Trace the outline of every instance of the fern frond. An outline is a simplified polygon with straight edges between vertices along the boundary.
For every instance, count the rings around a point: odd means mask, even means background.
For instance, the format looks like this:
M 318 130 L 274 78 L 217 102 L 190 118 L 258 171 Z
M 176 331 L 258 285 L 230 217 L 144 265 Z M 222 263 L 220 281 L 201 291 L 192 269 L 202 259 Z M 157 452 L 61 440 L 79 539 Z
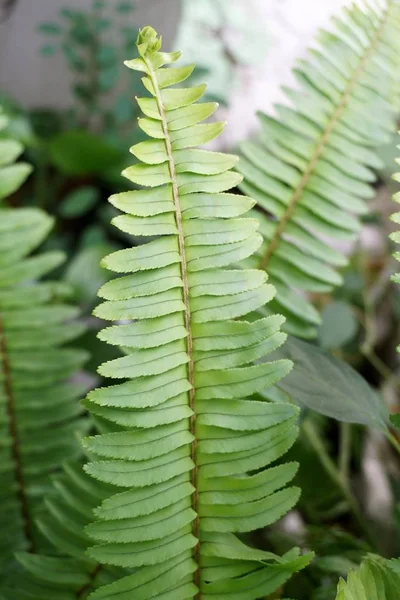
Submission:
M 336 600 L 397 600 L 399 596 L 400 584 L 400 576 L 395 570 L 391 568 L 391 562 L 375 555 L 368 555 L 361 565 L 359 569 L 350 571 L 348 575 L 347 582 L 341 579 L 338 586 Z
M 44 494 L 49 488 L 48 475 L 63 462 L 79 453 L 79 445 L 74 435 L 76 430 L 87 431 L 83 421 L 76 420 L 82 411 L 76 400 L 83 391 L 81 387 L 66 382 L 86 360 L 86 353 L 77 349 L 59 348 L 82 333 L 82 325 L 73 321 L 77 310 L 63 302 L 70 291 L 68 286 L 48 280 L 39 284 L 36 280 L 50 272 L 65 259 L 61 252 L 49 252 L 28 256 L 43 241 L 52 225 L 52 219 L 39 209 L 15 209 L 0 207 L 0 425 L 1 431 L 0 462 L 0 518 L 2 529 L 0 545 L 0 572 L 4 583 L 6 574 L 11 575 L 12 554 L 17 550 L 33 550 L 41 547 L 41 541 L 34 524 Z M 3 164 L 16 154 L 16 147 L 11 144 L 2 145 L 7 156 L 2 157 Z M 5 173 L 0 169 L 0 189 L 10 189 L 10 178 L 3 187 L 1 178 Z
M 137 100 L 145 116 L 138 123 L 151 139 L 135 145 L 130 151 L 141 161 L 123 172 L 130 181 L 148 188 L 111 196 L 111 203 L 127 214 L 117 217 L 113 223 L 128 234 L 153 237 L 148 243 L 108 255 L 102 263 L 106 268 L 125 275 L 104 285 L 99 294 L 105 301 L 94 313 L 104 319 L 129 322 L 105 328 L 100 337 L 109 343 L 124 346 L 127 355 L 102 365 L 99 373 L 127 381 L 91 392 L 85 405 L 93 413 L 119 426 L 116 431 L 87 439 L 84 446 L 100 460 L 88 464 L 85 470 L 98 480 L 120 487 L 121 492 L 106 499 L 96 510 L 97 520 L 85 529 L 95 542 L 88 555 L 101 563 L 134 569 L 133 573 L 93 593 L 90 598 L 147 599 L 225 598 L 249 600 L 267 596 L 311 560 L 294 549 L 282 558 L 247 546 L 235 535 L 269 525 L 293 508 L 299 493 L 295 487 L 284 487 L 295 475 L 296 465 L 288 464 L 265 468 L 283 455 L 296 440 L 297 407 L 258 401 L 252 396 L 278 382 L 292 368 L 289 360 L 264 361 L 266 355 L 283 343 L 285 336 L 279 330 L 283 318 L 272 316 L 251 323 L 241 318 L 270 301 L 275 292 L 262 271 L 227 268 L 252 254 L 261 244 L 257 220 L 241 217 L 255 203 L 250 198 L 224 192 L 242 180 L 232 169 L 237 157 L 196 149 L 217 136 L 225 125 L 219 122 L 200 123 L 214 112 L 217 105 L 197 103 L 206 87 L 172 88 L 188 78 L 194 66 L 178 68 L 163 67 L 178 60 L 180 53 L 161 53 L 161 41 L 152 28 L 146 27 L 138 37 L 139 57 L 125 64 L 144 73 L 142 80 L 151 97 Z
M 359 216 L 367 212 L 366 200 L 374 196 L 372 185 L 375 178 L 373 170 L 381 165 L 374 149 L 387 141 L 394 128 L 399 96 L 398 75 L 400 43 L 400 7 L 396 1 L 388 0 L 373 9 L 365 4 L 365 10 L 355 5 L 345 9 L 341 17 L 334 19 L 332 31 L 321 31 L 317 38 L 318 48 L 310 49 L 310 60 L 300 60 L 294 72 L 299 89 L 283 89 L 292 106 L 276 105 L 277 117 L 259 113 L 261 131 L 256 141 L 245 142 L 241 147 L 242 155 L 238 170 L 245 176 L 240 189 L 256 199 L 260 208 L 272 215 L 273 220 L 260 210 L 254 214 L 259 220 L 264 242 L 249 262 L 251 266 L 266 269 L 278 293 L 270 305 L 270 310 L 283 313 L 287 319 L 285 326 L 288 332 L 301 337 L 314 337 L 321 317 L 306 296 L 313 293 L 328 293 L 343 280 L 337 270 L 347 263 L 342 252 L 332 247 L 328 240 L 352 241 L 360 228 Z
M 12 139 L 7 135 L 6 128 L 8 124 L 8 119 L 0 105 L 0 203 L 9 196 L 19 189 L 32 171 L 32 167 L 28 163 L 22 162 L 15 162 L 23 151 L 23 146 L 19 141 Z
M 24 553 L 18 553 L 17 558 L 26 571 L 18 577 L 18 599 L 41 600 L 49 598 L 55 600 L 84 600 L 92 590 L 109 583 L 122 576 L 123 570 L 115 567 L 103 567 L 86 556 L 86 551 L 91 539 L 84 533 L 84 528 L 93 518 L 93 509 L 114 491 L 113 487 L 93 480 L 83 471 L 81 460 L 67 462 L 62 472 L 52 477 L 53 491 L 45 501 L 46 509 L 38 520 L 38 527 L 44 537 L 49 541 L 49 546 L 54 549 L 53 556 Z M 1 598 L 7 600 L 15 600 L 15 587 L 8 585 L 1 588 Z

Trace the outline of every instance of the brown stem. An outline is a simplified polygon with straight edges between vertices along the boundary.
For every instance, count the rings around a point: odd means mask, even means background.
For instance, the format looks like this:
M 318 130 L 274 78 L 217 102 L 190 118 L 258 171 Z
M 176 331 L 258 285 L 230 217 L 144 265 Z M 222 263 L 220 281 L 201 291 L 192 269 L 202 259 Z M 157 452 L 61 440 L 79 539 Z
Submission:
M 355 70 L 344 91 L 341 99 L 319 140 L 318 144 L 308 165 L 290 200 L 283 216 L 275 230 L 270 242 L 265 252 L 260 261 L 259 268 L 265 270 L 279 243 L 286 226 L 291 219 L 297 204 L 303 193 L 326 145 L 328 139 L 342 115 L 350 98 L 364 71 L 367 62 L 370 58 L 376 47 L 383 33 L 388 17 L 391 1 L 388 5 L 380 26 L 369 46 L 361 57 L 357 67 Z
M 94 581 L 97 576 L 103 567 L 103 565 L 99 564 L 98 564 L 93 571 L 89 574 L 90 580 L 90 581 L 79 589 L 77 590 L 76 594 L 76 598 L 79 600 L 83 598 L 91 589 Z
M 200 523 L 198 515 L 198 509 L 199 499 L 197 482 L 198 472 L 196 457 L 197 448 L 196 427 L 195 397 L 194 376 L 193 341 L 191 327 L 191 316 L 189 294 L 189 289 L 184 234 L 183 229 L 178 186 L 175 165 L 164 106 L 162 101 L 157 79 L 150 61 L 145 59 L 154 89 L 158 108 L 161 117 L 163 132 L 165 136 L 165 144 L 172 186 L 173 198 L 175 210 L 175 219 L 178 232 L 178 239 L 179 251 L 181 259 L 181 274 L 183 285 L 183 300 L 185 307 L 185 326 L 187 333 L 186 343 L 189 360 L 188 365 L 188 379 L 191 386 L 189 393 L 189 405 L 192 411 L 192 415 L 190 418 L 190 431 L 193 436 L 193 441 L 191 445 L 191 456 L 194 466 L 191 479 L 194 491 L 192 498 L 192 507 L 197 516 L 194 521 L 192 530 L 194 537 L 198 540 L 193 552 L 194 559 L 199 566 L 200 540 L 199 542 L 200 527 Z M 200 568 L 198 567 L 194 577 L 196 586 L 200 589 Z M 200 592 L 195 598 L 200 600 Z
M 3 374 L 3 384 L 6 400 L 6 407 L 8 419 L 9 433 L 11 440 L 11 451 L 14 467 L 15 478 L 17 486 L 17 495 L 20 506 L 24 532 L 28 545 L 28 552 L 35 552 L 35 547 L 32 524 L 29 508 L 24 479 L 20 447 L 15 410 L 15 402 L 12 383 L 11 368 L 7 348 L 7 342 L 2 319 L 0 314 L 0 350 L 1 366 Z

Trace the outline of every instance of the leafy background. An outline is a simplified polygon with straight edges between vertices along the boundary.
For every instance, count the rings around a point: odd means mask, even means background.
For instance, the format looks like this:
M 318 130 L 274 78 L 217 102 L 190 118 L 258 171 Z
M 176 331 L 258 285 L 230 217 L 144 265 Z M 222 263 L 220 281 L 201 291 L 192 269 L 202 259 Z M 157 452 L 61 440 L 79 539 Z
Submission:
M 318 344 L 325 354 L 292 339 L 284 352 L 296 361 L 296 368 L 282 386 L 282 392 L 298 399 L 302 406 L 302 434 L 291 453 L 302 464 L 296 481 L 304 491 L 298 507 L 277 526 L 254 534 L 257 543 L 281 553 L 296 543 L 318 554 L 312 566 L 287 586 L 285 593 L 299 599 L 328 600 L 335 595 L 337 575 L 345 575 L 370 550 L 390 557 L 400 553 L 400 509 L 399 463 L 384 438 L 388 412 L 399 413 L 400 370 L 395 348 L 399 338 L 400 310 L 400 289 L 391 283 L 390 276 L 395 270 L 387 235 L 390 231 L 391 195 L 397 188 L 391 177 L 394 170 L 395 140 L 379 151 L 383 164 L 357 245 L 344 248 L 350 259 L 344 273 L 344 285 L 331 294 L 316 295 L 314 302 L 322 311 L 323 320 L 318 332 Z M 133 1 L 96 1 L 84 11 L 66 1 L 54 19 L 37 24 L 32 19 L 30 35 L 35 35 L 52 80 L 69 80 L 69 100 L 64 107 L 43 101 L 32 106 L 3 86 L 0 99 L 10 120 L 7 132 L 27 146 L 24 159 L 35 167 L 32 175 L 10 201 L 12 206 L 37 206 L 49 211 L 56 223 L 45 249 L 63 249 L 69 258 L 57 275 L 72 285 L 88 329 L 78 344 L 90 352 L 90 385 L 96 383 L 96 365 L 117 355 L 116 351 L 95 338 L 102 323 L 92 315 L 97 291 L 109 275 L 99 267 L 100 257 L 127 244 L 123 233 L 109 225 L 114 210 L 105 202 L 109 194 L 128 189 L 118 174 L 130 162 L 126 148 L 142 138 L 136 125 L 137 109 L 132 99 L 138 88 L 138 79 L 121 66 L 123 57 L 132 55 L 138 26 Z M 200 2 L 184 0 L 175 33 L 177 47 L 183 48 L 187 62 L 198 62 L 197 78 L 209 80 L 208 96 L 221 103 L 220 114 L 231 119 L 231 133 L 223 137 L 223 149 L 236 150 L 236 145 L 254 125 L 254 107 L 269 109 L 272 101 L 279 98 L 276 83 L 286 83 L 292 55 L 301 53 L 314 28 L 314 20 L 297 21 L 298 2 L 265 2 L 259 24 L 248 18 L 241 2 Z M 321 21 L 342 2 L 326 3 L 324 14 L 313 15 Z M 315 375 L 310 383 L 308 366 L 311 362 Z M 14 18 L 11 5 L 2 17 Z M 275 19 L 266 20 L 268 9 Z M 255 94 L 249 100 L 249 87 Z

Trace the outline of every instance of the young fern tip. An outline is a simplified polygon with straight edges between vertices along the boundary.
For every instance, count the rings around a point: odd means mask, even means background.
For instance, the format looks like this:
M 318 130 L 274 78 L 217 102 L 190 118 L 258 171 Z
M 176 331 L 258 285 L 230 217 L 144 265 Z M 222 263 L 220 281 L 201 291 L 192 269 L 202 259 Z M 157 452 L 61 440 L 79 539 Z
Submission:
M 206 86 L 174 87 L 189 78 L 194 66 L 171 68 L 181 54 L 161 52 L 161 40 L 153 29 L 147 26 L 138 34 L 138 58 L 126 62 L 127 66 L 144 74 L 142 81 L 151 97 L 137 99 L 143 115 L 138 124 L 150 138 L 130 148 L 138 162 L 124 171 L 124 175 L 139 188 L 112 196 L 110 202 L 125 214 L 115 218 L 113 224 L 127 234 L 152 238 L 149 242 L 110 254 L 102 261 L 105 268 L 124 275 L 105 284 L 98 293 L 104 300 L 94 313 L 103 319 L 120 323 L 100 332 L 100 339 L 123 348 L 126 355 L 101 365 L 100 374 L 125 381 L 90 393 L 84 405 L 108 423 L 107 432 L 85 439 L 85 449 L 98 459 L 85 466 L 88 473 L 114 490 L 95 511 L 97 519 L 85 529 L 95 544 L 88 551 L 89 557 L 99 563 L 127 568 L 129 574 L 91 594 L 93 599 L 210 599 L 253 600 L 274 593 L 292 574 L 309 564 L 312 555 L 302 556 L 296 547 L 282 557 L 246 545 L 237 535 L 274 523 L 295 505 L 300 492 L 296 487 L 286 487 L 298 470 L 295 463 L 273 465 L 296 441 L 298 409 L 291 404 L 272 401 L 280 396 L 274 386 L 291 370 L 291 362 L 265 358 L 286 340 L 280 328 L 284 318 L 273 314 L 260 319 L 256 312 L 273 298 L 275 291 L 265 272 L 240 267 L 240 261 L 252 255 L 262 243 L 257 220 L 242 217 L 255 203 L 251 198 L 227 192 L 241 181 L 241 175 L 231 170 L 238 160 L 235 156 L 196 148 L 219 136 L 225 124 L 204 121 L 216 111 L 216 103 L 198 103 Z

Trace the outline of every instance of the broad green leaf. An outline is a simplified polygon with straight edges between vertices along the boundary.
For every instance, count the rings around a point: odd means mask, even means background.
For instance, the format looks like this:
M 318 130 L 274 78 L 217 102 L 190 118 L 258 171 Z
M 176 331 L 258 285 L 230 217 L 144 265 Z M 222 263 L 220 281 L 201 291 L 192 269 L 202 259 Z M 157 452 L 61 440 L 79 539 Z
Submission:
M 301 405 L 320 413 L 344 422 L 358 423 L 386 431 L 389 417 L 383 398 L 367 384 L 361 375 L 345 362 L 315 346 L 290 337 L 282 354 L 294 361 L 294 368 L 287 378 L 278 385 Z
M 58 135 L 50 144 L 50 153 L 51 159 L 55 166 L 67 175 L 78 175 L 97 174 L 101 175 L 107 170 L 111 169 L 120 163 L 121 157 L 120 152 L 104 140 L 88 132 L 77 130 L 63 133 Z

